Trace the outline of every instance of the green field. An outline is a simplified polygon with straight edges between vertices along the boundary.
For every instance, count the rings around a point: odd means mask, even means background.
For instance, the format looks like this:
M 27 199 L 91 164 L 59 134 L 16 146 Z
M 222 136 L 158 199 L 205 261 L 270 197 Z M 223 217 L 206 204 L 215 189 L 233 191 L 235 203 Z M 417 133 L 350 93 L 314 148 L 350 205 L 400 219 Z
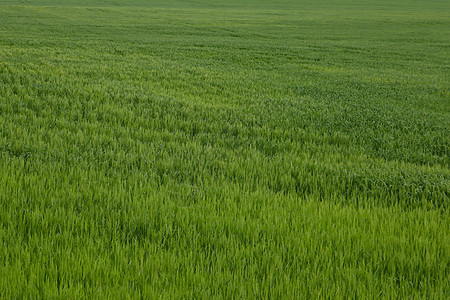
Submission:
M 378 0 L 354 1 L 254 0 L 240 1 L 84 0 L 0 0 L 0 298 L 100 298 L 299 299 L 450 298 L 450 62 L 450 1 Z

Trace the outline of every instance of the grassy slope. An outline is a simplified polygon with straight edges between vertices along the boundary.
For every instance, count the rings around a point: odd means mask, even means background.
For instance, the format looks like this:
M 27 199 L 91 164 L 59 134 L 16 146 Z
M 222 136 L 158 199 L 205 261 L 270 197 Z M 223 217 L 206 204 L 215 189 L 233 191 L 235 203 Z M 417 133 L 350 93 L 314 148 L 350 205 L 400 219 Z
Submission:
M 65 1 L 63 6 L 54 2 L 6 0 L 0 6 L 0 246 L 0 296 L 31 295 L 49 297 L 112 296 L 257 296 L 400 297 L 411 296 L 449 297 L 449 133 L 450 123 L 448 51 L 449 47 L 449 5 L 444 1 L 425 2 L 413 1 L 321 1 L 247 1 L 244 6 L 232 1 Z

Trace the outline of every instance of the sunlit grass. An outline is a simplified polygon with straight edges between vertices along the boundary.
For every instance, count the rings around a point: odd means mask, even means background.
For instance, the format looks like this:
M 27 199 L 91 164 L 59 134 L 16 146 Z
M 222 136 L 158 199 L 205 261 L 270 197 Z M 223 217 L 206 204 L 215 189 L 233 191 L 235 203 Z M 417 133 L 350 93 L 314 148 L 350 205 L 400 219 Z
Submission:
M 156 297 L 177 298 L 388 298 L 425 297 L 437 299 L 449 297 L 449 126 L 448 5 L 444 0 L 430 3 L 414 1 L 327 1 L 249 1 L 244 4 L 228 1 L 153 1 L 65 1 L 63 5 L 48 0 L 24 2 L 9 0 L 0 3 L 0 296 L 7 298 L 37 297 L 90 298 Z

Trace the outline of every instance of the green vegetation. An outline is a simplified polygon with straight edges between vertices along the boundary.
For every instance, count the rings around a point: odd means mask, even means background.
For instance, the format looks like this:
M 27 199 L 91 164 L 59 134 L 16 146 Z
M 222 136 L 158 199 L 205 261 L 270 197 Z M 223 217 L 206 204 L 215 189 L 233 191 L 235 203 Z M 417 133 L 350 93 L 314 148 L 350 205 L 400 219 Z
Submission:
M 449 52 L 450 46 L 450 1 L 253 1 L 181 1 L 107 0 L 29 1 L 1 0 L 0 7 L 0 297 L 5 298 L 158 298 L 406 298 L 450 298 L 449 221 L 450 172 L 449 168 L 450 90 Z

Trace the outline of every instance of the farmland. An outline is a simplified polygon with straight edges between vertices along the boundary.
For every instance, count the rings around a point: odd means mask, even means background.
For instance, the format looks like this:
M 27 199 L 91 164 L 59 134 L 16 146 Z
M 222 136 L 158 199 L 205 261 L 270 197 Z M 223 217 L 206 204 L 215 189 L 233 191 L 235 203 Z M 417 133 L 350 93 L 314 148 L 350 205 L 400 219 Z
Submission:
M 1 0 L 0 5 L 0 298 L 280 298 L 425 298 L 442 299 L 450 297 L 450 220 L 449 215 L 450 177 L 449 160 L 450 130 L 450 3 L 446 1 L 358 1 L 250 0 L 246 1 L 110 0 L 25 1 Z

